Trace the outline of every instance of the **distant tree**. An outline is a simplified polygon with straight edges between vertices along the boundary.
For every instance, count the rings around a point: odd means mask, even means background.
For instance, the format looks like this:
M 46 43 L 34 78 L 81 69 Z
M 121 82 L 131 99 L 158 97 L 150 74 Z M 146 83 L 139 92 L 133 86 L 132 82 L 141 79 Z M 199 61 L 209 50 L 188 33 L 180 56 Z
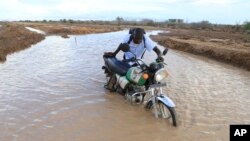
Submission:
M 141 22 L 143 25 L 152 26 L 154 26 L 154 21 L 151 19 L 142 19 Z
M 74 23 L 75 21 L 71 19 L 69 19 L 68 22 L 70 23 Z
M 65 19 L 61 19 L 60 22 L 66 23 L 68 21 Z
M 204 29 L 211 28 L 212 24 L 208 21 L 204 20 L 205 21 L 202 21 L 198 23 L 202 29 Z
M 44 19 L 45 20 L 41 21 L 46 23 L 48 21 Z
M 212 24 L 208 21 L 204 20 L 204 21 L 197 22 L 195 23 L 191 23 L 191 27 L 195 29 L 211 29 L 212 28 Z
M 119 25 L 124 22 L 124 19 L 123 18 L 118 16 L 116 19 L 117 24 Z

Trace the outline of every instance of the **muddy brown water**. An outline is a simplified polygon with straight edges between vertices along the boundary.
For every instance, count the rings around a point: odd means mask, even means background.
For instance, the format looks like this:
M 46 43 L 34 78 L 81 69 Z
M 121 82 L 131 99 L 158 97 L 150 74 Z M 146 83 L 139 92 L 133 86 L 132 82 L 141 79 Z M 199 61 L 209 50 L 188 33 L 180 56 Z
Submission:
M 170 50 L 165 58 L 168 65 L 167 68 L 171 74 L 167 81 L 168 85 L 164 90 L 166 94 L 175 102 L 179 125 L 177 128 L 172 126 L 161 119 L 155 119 L 153 115 L 141 106 L 133 106 L 124 100 L 121 96 L 114 93 L 110 93 L 103 88 L 105 77 L 101 69 L 103 63 L 102 56 L 103 52 L 114 50 L 128 31 L 115 32 L 100 34 L 94 34 L 79 36 L 72 36 L 67 39 L 55 36 L 49 36 L 43 41 L 28 49 L 8 56 L 7 60 L 4 64 L 0 64 L 0 141 L 7 141 L 123 141 L 133 140 L 142 141 L 150 140 L 155 141 L 160 141 L 164 140 L 173 141 L 229 141 L 229 124 L 250 124 L 250 72 L 238 68 L 201 57 L 177 51 Z M 156 57 L 153 52 L 144 54 L 147 56 L 146 62 L 151 62 Z

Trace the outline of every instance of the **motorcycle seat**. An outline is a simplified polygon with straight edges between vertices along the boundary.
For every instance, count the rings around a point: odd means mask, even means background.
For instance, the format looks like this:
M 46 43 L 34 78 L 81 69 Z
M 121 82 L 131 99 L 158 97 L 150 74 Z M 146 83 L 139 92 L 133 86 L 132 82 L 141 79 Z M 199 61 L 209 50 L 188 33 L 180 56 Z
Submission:
M 121 61 L 114 57 L 104 57 L 105 62 L 108 67 L 111 71 L 116 73 L 122 76 L 125 76 L 129 68 L 131 67 L 128 63 Z

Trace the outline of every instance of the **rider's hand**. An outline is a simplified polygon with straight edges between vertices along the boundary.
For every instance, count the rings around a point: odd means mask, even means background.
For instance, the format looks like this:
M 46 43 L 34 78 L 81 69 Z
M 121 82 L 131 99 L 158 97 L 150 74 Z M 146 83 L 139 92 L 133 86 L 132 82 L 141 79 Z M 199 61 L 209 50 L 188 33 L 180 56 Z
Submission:
M 104 55 L 104 57 L 115 57 L 115 54 L 112 52 L 105 52 Z
M 133 57 L 129 59 L 124 59 L 123 62 L 133 62 L 137 60 L 135 59 L 137 58 Z

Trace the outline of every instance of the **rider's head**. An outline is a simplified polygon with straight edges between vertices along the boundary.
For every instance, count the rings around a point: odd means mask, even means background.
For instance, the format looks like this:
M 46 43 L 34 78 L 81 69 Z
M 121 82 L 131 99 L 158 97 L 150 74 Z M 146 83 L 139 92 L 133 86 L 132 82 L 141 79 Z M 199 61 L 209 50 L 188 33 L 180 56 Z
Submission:
M 133 35 L 134 37 L 133 38 L 133 42 L 136 44 L 140 44 L 142 42 L 143 38 L 144 30 L 140 28 L 136 28 L 134 31 Z

